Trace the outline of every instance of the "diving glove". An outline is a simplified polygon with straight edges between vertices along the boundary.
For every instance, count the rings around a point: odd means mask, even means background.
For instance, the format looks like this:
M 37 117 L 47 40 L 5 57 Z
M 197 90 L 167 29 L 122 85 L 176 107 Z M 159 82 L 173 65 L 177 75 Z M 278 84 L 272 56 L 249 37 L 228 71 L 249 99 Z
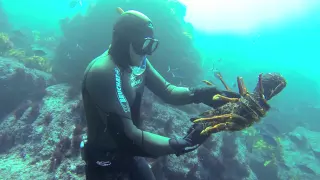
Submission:
M 190 141 L 192 142 L 199 145 L 199 146 L 209 138 L 211 134 L 207 133 L 209 134 L 201 134 L 202 131 L 206 128 L 203 124 L 199 123 L 195 123 L 197 124 L 191 124 L 193 125 L 189 128 L 187 136 L 185 138 L 192 140 Z
M 180 156 L 181 155 L 192 151 L 198 148 L 199 147 L 196 143 L 194 146 L 190 139 L 182 138 L 171 138 L 169 141 L 169 143 L 171 147 L 175 152 L 176 156 Z
M 218 88 L 214 86 L 202 86 L 200 87 L 190 88 L 190 92 L 192 93 L 192 99 L 193 103 L 203 103 L 211 107 L 216 108 L 217 108 L 227 103 L 226 101 L 220 100 L 213 100 L 213 96 L 219 94 L 226 97 L 231 98 L 240 98 L 240 94 L 234 92 L 221 90 Z
M 210 134 L 206 135 L 202 135 L 200 134 L 203 129 L 204 128 L 202 124 L 193 124 L 189 129 L 186 136 L 183 138 L 178 138 L 180 139 L 174 138 L 170 139 L 169 142 L 170 146 L 177 152 L 175 154 L 178 156 L 192 151 L 196 149 L 209 137 L 210 137 Z

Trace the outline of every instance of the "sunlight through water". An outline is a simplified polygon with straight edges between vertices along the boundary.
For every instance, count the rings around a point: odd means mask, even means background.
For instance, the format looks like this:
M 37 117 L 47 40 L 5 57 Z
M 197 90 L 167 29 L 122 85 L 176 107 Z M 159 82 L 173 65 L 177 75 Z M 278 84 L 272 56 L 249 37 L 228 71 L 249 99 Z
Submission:
M 296 0 L 221 0 L 179 0 L 187 6 L 187 15 L 185 18 L 186 21 L 190 22 L 198 29 L 209 32 L 224 32 L 228 31 L 235 32 L 242 32 L 246 33 L 266 24 L 278 24 L 282 22 L 302 15 L 310 10 L 317 3 L 316 1 Z

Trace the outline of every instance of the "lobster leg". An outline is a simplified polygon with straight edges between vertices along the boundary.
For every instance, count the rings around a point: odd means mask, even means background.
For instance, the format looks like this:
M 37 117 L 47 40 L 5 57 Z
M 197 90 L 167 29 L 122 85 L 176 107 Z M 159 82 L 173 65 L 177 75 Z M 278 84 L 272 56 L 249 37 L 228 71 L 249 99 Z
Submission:
M 213 100 L 221 100 L 227 102 L 237 102 L 241 99 L 239 98 L 231 98 L 224 96 L 223 96 L 219 94 L 218 94 L 214 96 L 213 95 Z
M 193 120 L 193 123 L 205 123 L 209 125 L 209 126 L 204 129 L 201 133 L 202 134 L 214 133 L 225 130 L 230 131 L 240 130 L 246 127 L 246 123 L 247 124 L 250 122 L 245 118 L 236 114 L 230 113 L 231 114 L 226 114 L 220 115 L 204 118 L 200 118 Z

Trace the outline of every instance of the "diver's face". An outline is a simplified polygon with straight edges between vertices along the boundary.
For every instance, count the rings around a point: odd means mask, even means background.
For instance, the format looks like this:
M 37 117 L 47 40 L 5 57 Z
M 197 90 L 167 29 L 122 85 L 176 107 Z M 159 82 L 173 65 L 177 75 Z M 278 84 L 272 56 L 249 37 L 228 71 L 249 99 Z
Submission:
M 139 55 L 135 52 L 133 47 L 131 43 L 130 45 L 130 65 L 133 66 L 140 66 L 141 62 L 144 60 L 145 56 L 146 55 Z

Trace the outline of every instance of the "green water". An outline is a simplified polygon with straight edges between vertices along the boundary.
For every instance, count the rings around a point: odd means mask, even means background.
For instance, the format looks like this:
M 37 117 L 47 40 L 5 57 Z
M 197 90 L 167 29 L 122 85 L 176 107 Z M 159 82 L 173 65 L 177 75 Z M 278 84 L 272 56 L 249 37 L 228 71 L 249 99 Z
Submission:
M 95 3 L 96 0 L 83 1 L 83 7 L 78 6 L 74 8 L 69 8 L 69 0 L 48 0 L 44 1 L 40 0 L 29 0 L 25 1 L 21 0 L 2 0 L 4 8 L 9 17 L 10 21 L 14 27 L 18 29 L 20 28 L 27 27 L 32 29 L 36 29 L 40 31 L 51 31 L 60 34 L 59 20 L 66 17 L 72 17 L 76 14 L 80 12 L 80 13 L 85 14 L 88 6 Z
M 199 27 L 195 43 L 205 57 L 211 55 L 216 59 L 222 57 L 225 61 L 224 65 L 228 67 L 232 66 L 231 72 L 252 71 L 256 69 L 274 70 L 283 72 L 290 71 L 303 74 L 318 82 L 320 75 L 318 68 L 319 67 L 320 55 L 319 51 L 320 45 L 320 3 L 315 1 L 290 1 L 284 0 L 275 2 L 269 1 L 250 1 L 246 0 L 242 1 L 221 1 L 217 0 L 210 3 L 203 1 L 207 6 L 196 5 L 196 7 L 192 7 L 186 19 L 194 22 Z M 232 3 L 240 8 L 233 7 Z M 187 4 L 191 1 L 185 0 Z M 194 15 L 190 14 L 194 11 Z M 189 5 L 194 5 L 194 2 Z

